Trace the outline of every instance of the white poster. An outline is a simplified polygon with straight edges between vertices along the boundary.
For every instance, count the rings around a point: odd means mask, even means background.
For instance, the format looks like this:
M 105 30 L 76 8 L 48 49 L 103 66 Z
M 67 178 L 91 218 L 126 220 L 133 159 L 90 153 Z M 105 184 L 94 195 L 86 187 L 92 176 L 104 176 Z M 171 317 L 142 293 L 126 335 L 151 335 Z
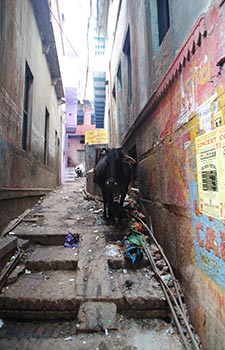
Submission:
M 216 218 L 223 219 L 225 218 L 225 126 L 223 126 L 196 138 L 197 169 L 197 173 L 199 197 L 199 210 L 203 213 Z

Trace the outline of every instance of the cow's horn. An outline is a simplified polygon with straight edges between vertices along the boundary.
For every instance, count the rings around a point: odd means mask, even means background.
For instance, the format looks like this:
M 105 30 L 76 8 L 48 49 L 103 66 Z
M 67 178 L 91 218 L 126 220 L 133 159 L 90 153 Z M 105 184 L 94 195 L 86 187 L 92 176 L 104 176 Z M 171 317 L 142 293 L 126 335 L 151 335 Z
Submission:
M 136 160 L 130 156 L 126 155 L 124 155 L 124 161 L 129 162 L 127 163 L 135 164 L 136 162 Z

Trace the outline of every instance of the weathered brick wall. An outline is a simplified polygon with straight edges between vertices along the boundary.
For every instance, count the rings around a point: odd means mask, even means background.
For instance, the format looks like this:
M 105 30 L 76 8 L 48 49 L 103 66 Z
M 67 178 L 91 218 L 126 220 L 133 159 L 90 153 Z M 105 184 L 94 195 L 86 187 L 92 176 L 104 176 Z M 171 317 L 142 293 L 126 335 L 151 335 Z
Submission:
M 28 190 L 28 198 L 31 190 L 43 188 L 53 188 L 59 183 L 60 175 L 60 144 L 61 132 L 60 107 L 58 106 L 55 88 L 52 83 L 52 79 L 46 57 L 43 51 L 41 36 L 36 21 L 31 1 L 12 1 L 2 0 L 0 6 L 0 51 L 1 61 L 0 84 L 0 182 L 1 194 L 0 199 L 7 198 L 7 193 L 14 188 Z M 33 75 L 33 86 L 31 107 L 32 109 L 32 117 L 29 148 L 25 151 L 22 147 L 22 133 L 24 98 L 25 68 L 26 61 Z M 46 108 L 49 113 L 49 136 L 48 161 L 45 165 L 44 158 L 44 150 L 45 118 Z M 18 215 L 25 207 L 18 201 L 17 209 L 14 215 Z M 0 227 L 5 218 L 1 209 Z M 10 194 L 10 201 L 14 200 Z
M 150 103 L 146 119 L 136 131 L 136 145 L 139 157 L 139 179 L 141 200 L 145 208 L 146 217 L 151 216 L 155 233 L 182 282 L 185 288 L 185 294 L 192 320 L 200 334 L 204 349 L 223 349 L 224 343 L 224 326 L 225 322 L 224 311 L 225 284 L 224 249 L 225 225 L 224 227 L 225 203 L 220 203 L 215 199 L 216 193 L 209 192 L 209 203 L 217 203 L 221 207 L 217 214 L 211 215 L 200 212 L 201 203 L 198 191 L 200 185 L 198 177 L 196 139 L 199 135 L 206 134 L 206 143 L 214 141 L 213 133 L 216 128 L 220 142 L 216 143 L 215 150 L 224 147 L 225 123 L 224 115 L 225 107 L 225 72 L 217 66 L 217 62 L 224 56 L 224 41 L 220 39 L 224 34 L 224 22 L 225 9 L 216 3 L 199 22 L 189 40 L 183 47 L 177 60 L 175 59 L 165 79 L 162 83 L 154 102 Z M 219 177 L 224 178 L 224 158 L 221 156 L 217 171 Z M 224 191 L 224 182 L 220 183 L 219 191 Z M 212 204 L 211 211 L 215 211 Z
M 184 286 L 185 297 L 192 320 L 201 337 L 204 350 L 223 349 L 225 341 L 224 332 L 225 317 L 224 309 L 225 287 L 224 249 L 225 234 L 224 219 L 225 207 L 224 198 L 224 154 L 222 150 L 224 146 L 225 125 L 225 77 L 223 60 L 225 56 L 224 37 L 225 4 L 220 0 L 203 2 L 197 4 L 191 1 L 180 7 L 178 1 L 169 2 L 171 6 L 171 26 L 161 46 L 156 54 L 152 53 L 151 30 L 147 13 L 143 14 L 143 22 L 139 21 L 144 7 L 135 6 L 135 2 L 129 2 L 131 8 L 127 10 L 128 2 L 122 2 L 111 59 L 111 79 L 116 82 L 117 63 L 121 55 L 124 33 L 130 24 L 133 72 L 133 100 L 130 107 L 126 106 L 126 86 L 124 86 L 124 109 L 129 116 L 130 124 L 121 141 L 128 150 L 136 144 L 140 198 L 144 208 L 147 220 L 151 215 L 155 234 Z M 201 135 L 206 135 L 206 143 L 211 142 L 219 156 L 218 166 L 219 192 L 200 195 L 208 201 L 209 209 L 216 215 L 210 215 L 204 212 L 198 191 L 201 184 L 201 175 L 197 166 L 200 151 L 196 149 L 196 140 Z M 143 70 L 147 74 L 143 80 Z M 217 142 L 207 141 L 214 140 L 215 135 Z M 143 25 L 148 29 L 139 28 Z
M 59 109 L 57 103 L 57 99 L 47 63 L 46 58 L 42 50 L 42 43 L 33 12 L 32 6 L 29 1 L 17 2 L 16 3 L 3 1 L 1 5 L 1 80 L 1 91 L 0 95 L 1 105 L 1 130 L 1 148 L 0 173 L 5 175 L 0 177 L 0 187 L 53 187 L 56 183 L 56 162 L 55 157 L 57 149 L 55 137 L 55 129 L 59 137 L 61 132 Z M 22 151 L 22 128 L 23 106 L 25 71 L 25 62 L 27 61 L 34 78 L 33 84 L 32 115 L 31 143 L 29 152 Z M 44 166 L 44 139 L 45 117 L 45 108 L 47 108 L 50 114 L 49 137 L 49 164 Z

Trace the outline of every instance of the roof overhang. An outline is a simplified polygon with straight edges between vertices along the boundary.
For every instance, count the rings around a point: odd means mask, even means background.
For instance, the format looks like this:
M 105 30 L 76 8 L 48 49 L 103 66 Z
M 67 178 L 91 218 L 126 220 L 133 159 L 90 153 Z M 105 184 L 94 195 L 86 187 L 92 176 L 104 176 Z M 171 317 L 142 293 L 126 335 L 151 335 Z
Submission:
M 32 5 L 34 10 L 34 13 L 39 31 L 41 37 L 43 48 L 43 53 L 45 54 L 49 68 L 52 80 L 52 83 L 55 87 L 57 98 L 60 99 L 64 97 L 64 93 L 61 75 L 56 45 L 53 29 L 51 21 L 50 11 L 48 3 L 48 0 L 31 0 Z

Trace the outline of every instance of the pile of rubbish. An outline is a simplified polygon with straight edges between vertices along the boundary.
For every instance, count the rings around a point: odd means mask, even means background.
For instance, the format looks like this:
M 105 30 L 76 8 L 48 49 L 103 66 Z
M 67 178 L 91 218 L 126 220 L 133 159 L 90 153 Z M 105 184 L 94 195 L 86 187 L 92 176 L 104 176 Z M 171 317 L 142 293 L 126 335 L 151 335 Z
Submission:
M 129 235 L 124 237 L 124 241 L 123 241 L 125 249 L 124 256 L 125 260 L 127 260 L 134 264 L 143 260 L 144 255 L 142 247 L 141 236 L 143 228 L 143 225 L 136 222 L 134 222 L 131 226 L 131 232 Z
M 157 241 L 153 233 L 153 228 L 150 222 L 150 227 L 148 227 L 144 221 L 131 213 L 129 213 L 133 218 L 133 223 L 131 226 L 131 232 L 128 236 L 124 238 L 124 243 L 125 247 L 124 258 L 130 260 L 132 264 L 142 260 L 145 254 L 150 263 L 152 271 L 153 271 L 164 293 L 166 299 L 171 311 L 171 314 L 183 341 L 186 349 L 192 348 L 196 350 L 200 350 L 201 347 L 199 339 L 197 335 L 193 333 L 186 306 L 183 301 L 184 298 L 181 287 L 173 272 L 172 268 L 162 248 Z

